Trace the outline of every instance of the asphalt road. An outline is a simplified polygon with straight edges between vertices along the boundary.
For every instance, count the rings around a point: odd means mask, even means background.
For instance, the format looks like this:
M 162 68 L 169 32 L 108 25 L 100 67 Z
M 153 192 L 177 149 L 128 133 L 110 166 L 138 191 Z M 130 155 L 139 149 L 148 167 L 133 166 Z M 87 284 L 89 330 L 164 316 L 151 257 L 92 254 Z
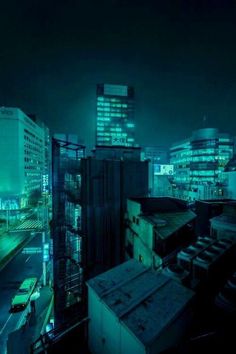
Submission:
M 0 354 L 6 354 L 6 343 L 8 334 L 17 328 L 18 328 L 24 316 L 24 312 L 12 313 L 9 312 L 11 303 L 11 300 L 15 294 L 21 283 L 25 278 L 33 276 L 40 278 L 42 271 L 42 253 L 28 254 L 21 252 L 14 257 L 0 273 Z M 42 241 L 41 237 L 41 233 L 36 233 L 35 238 L 28 243 L 26 247 L 41 247 Z

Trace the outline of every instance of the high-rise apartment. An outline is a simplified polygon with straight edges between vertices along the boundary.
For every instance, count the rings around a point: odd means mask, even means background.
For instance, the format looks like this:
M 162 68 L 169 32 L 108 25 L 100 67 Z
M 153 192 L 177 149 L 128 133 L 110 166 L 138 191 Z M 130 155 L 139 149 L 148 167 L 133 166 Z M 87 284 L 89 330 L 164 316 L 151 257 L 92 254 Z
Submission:
M 96 146 L 121 146 L 130 147 L 135 146 L 134 131 L 135 127 L 134 120 L 134 90 L 131 86 L 123 85 L 99 84 L 97 86 L 97 115 L 96 138 Z

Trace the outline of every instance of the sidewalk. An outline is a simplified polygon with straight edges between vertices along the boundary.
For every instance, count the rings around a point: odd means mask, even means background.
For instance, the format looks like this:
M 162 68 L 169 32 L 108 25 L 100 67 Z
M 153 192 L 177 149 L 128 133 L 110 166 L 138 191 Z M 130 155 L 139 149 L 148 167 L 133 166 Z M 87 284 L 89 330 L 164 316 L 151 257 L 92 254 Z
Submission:
M 8 338 L 7 347 L 7 354 L 25 354 L 30 353 L 30 345 L 39 338 L 40 334 L 44 332 L 45 327 L 49 320 L 52 309 L 53 303 L 53 293 L 51 289 L 47 286 L 40 289 L 40 296 L 35 302 L 35 312 L 31 312 L 25 315 L 22 321 L 18 324 L 20 328 L 13 332 L 9 334 Z

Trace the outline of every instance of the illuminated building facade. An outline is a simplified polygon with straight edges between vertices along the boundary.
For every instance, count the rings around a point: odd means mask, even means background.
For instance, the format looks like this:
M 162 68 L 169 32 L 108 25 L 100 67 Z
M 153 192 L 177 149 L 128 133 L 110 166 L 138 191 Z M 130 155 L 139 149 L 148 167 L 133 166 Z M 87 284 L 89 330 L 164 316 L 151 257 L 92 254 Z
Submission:
M 135 128 L 134 121 L 134 90 L 131 86 L 121 85 L 99 84 L 97 86 L 97 116 L 96 139 L 96 146 L 123 146 L 130 147 L 135 146 L 134 132 Z
M 201 199 L 213 199 L 223 197 L 222 188 L 220 187 L 221 175 L 227 163 L 233 155 L 234 147 L 234 139 L 227 134 L 223 134 L 219 133 L 218 129 L 212 128 L 204 128 L 193 132 L 191 138 L 180 143 L 177 143 L 172 146 L 170 150 L 170 163 L 174 165 L 174 175 L 173 184 L 174 196 L 190 200 Z
M 11 205 L 15 204 L 13 209 L 22 207 L 27 204 L 27 200 L 33 190 L 42 190 L 42 178 L 45 173 L 45 135 L 46 129 L 40 126 L 18 108 L 8 108 L 2 107 L 0 110 L 0 164 L 1 162 L 0 177 L 1 182 L 0 189 L 0 195 L 1 201 L 8 200 Z M 7 208 L 11 209 L 10 204 Z

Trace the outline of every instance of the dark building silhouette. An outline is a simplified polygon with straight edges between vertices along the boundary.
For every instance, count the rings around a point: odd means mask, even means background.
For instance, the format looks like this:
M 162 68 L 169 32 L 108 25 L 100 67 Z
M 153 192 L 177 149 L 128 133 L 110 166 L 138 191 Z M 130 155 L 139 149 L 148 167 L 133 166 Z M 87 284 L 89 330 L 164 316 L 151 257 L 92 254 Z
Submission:
M 124 228 L 127 199 L 132 196 L 148 196 L 148 162 L 140 160 L 140 148 L 100 148 L 96 149 L 93 157 L 89 157 L 81 160 L 81 170 L 82 178 L 81 193 L 82 223 L 81 230 L 84 240 L 84 252 L 83 259 L 86 277 L 87 279 L 104 271 L 118 264 L 124 260 Z
M 210 219 L 216 216 L 219 216 L 223 211 L 224 206 L 228 203 L 232 201 L 232 199 L 213 199 L 211 200 L 197 200 L 195 203 L 195 211 L 197 215 L 196 224 L 196 234 L 197 236 L 210 235 Z

